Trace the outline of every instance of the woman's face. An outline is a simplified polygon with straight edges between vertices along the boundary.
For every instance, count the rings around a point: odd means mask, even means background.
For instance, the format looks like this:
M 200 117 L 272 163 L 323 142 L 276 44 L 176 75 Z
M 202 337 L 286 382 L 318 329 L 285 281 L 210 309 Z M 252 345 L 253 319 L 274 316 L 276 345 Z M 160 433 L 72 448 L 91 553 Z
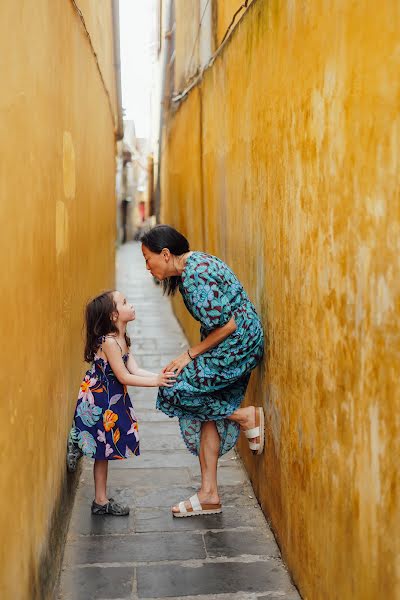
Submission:
M 168 277 L 168 265 L 170 256 L 171 256 L 168 250 L 163 251 L 159 254 L 153 252 L 142 243 L 142 251 L 145 261 L 147 270 L 149 270 L 154 277 L 161 281 Z

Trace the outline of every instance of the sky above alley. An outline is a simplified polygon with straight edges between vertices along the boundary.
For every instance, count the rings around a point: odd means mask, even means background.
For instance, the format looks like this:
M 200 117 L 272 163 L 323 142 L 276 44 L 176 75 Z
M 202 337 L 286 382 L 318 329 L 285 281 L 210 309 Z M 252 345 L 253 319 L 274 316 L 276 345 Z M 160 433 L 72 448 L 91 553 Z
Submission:
M 136 136 L 141 137 L 148 137 L 150 133 L 150 100 L 152 69 L 152 42 L 154 42 L 155 10 L 155 0 L 120 0 L 120 26 L 121 62 L 122 104 L 125 111 L 125 118 L 135 121 Z

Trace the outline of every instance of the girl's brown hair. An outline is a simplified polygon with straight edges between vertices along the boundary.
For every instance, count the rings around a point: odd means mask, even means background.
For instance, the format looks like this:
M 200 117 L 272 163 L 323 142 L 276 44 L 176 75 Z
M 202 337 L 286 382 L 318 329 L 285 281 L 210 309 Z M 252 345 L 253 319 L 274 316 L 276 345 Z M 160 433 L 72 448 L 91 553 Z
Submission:
M 86 342 L 84 353 L 84 360 L 89 363 L 92 362 L 97 351 L 101 345 L 103 337 L 110 334 L 118 334 L 119 332 L 117 327 L 112 319 L 114 313 L 118 313 L 116 305 L 113 296 L 114 290 L 108 290 L 90 300 L 86 306 L 85 313 Z M 125 338 L 128 348 L 131 344 L 130 339 L 125 333 Z

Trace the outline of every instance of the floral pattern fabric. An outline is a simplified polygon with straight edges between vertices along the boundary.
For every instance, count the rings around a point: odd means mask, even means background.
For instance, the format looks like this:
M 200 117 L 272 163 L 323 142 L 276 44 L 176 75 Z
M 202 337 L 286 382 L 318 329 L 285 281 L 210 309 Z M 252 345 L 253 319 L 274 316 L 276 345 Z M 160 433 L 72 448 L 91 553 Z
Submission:
M 261 360 L 263 353 L 264 341 L 261 323 L 254 307 L 238 279 L 227 265 L 216 257 L 200 252 L 193 252 L 187 260 L 181 279 L 179 289 L 188 310 L 201 325 L 200 330 L 202 341 L 215 328 L 223 326 L 234 316 L 237 330 L 215 347 L 197 357 L 186 366 L 178 376 L 175 384 L 169 388 L 160 388 L 157 400 L 157 408 L 169 416 L 179 418 L 181 433 L 188 449 L 194 454 L 199 455 L 202 422 L 214 420 L 220 437 L 220 456 L 228 451 L 236 444 L 240 430 L 239 425 L 226 418 L 238 408 L 243 400 L 251 372 Z
M 96 356 L 93 364 L 86 374 L 81 384 L 72 427 L 69 435 L 72 440 L 82 451 L 86 455 L 95 459 L 104 459 L 111 460 L 128 458 L 130 454 L 139 455 L 139 443 L 138 422 L 129 396 L 125 386 L 118 381 L 107 361 Z M 125 354 L 123 358 L 125 365 L 129 355 Z

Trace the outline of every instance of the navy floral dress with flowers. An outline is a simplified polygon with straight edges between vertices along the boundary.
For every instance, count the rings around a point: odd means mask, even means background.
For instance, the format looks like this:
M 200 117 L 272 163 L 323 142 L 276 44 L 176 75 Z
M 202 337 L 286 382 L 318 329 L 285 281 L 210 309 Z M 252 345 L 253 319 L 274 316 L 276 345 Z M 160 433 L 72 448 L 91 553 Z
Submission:
M 224 262 L 218 258 L 202 252 L 194 252 L 188 257 L 180 282 L 179 289 L 188 310 L 201 325 L 200 332 L 202 341 L 213 330 L 224 325 L 233 317 L 237 327 L 236 331 L 215 347 L 198 356 L 185 367 L 179 375 L 175 384 L 171 387 L 160 388 L 157 400 L 157 408 L 171 417 L 179 417 L 181 433 L 188 449 L 194 454 L 199 455 L 201 428 L 202 422 L 214 420 L 220 437 L 220 456 L 228 451 L 236 444 L 240 431 L 238 424 L 226 418 L 240 406 L 244 397 L 252 369 L 256 367 L 262 358 L 264 345 L 263 332 L 261 323 L 254 307 L 236 276 Z
M 84 454 L 95 459 L 104 459 L 111 460 L 128 458 L 130 454 L 139 455 L 139 436 L 137 419 L 125 385 L 121 384 L 116 377 L 107 361 L 99 357 L 95 357 L 91 367 L 87 372 L 81 384 L 70 437 L 79 447 Z M 123 360 L 126 365 L 129 355 L 125 354 Z

